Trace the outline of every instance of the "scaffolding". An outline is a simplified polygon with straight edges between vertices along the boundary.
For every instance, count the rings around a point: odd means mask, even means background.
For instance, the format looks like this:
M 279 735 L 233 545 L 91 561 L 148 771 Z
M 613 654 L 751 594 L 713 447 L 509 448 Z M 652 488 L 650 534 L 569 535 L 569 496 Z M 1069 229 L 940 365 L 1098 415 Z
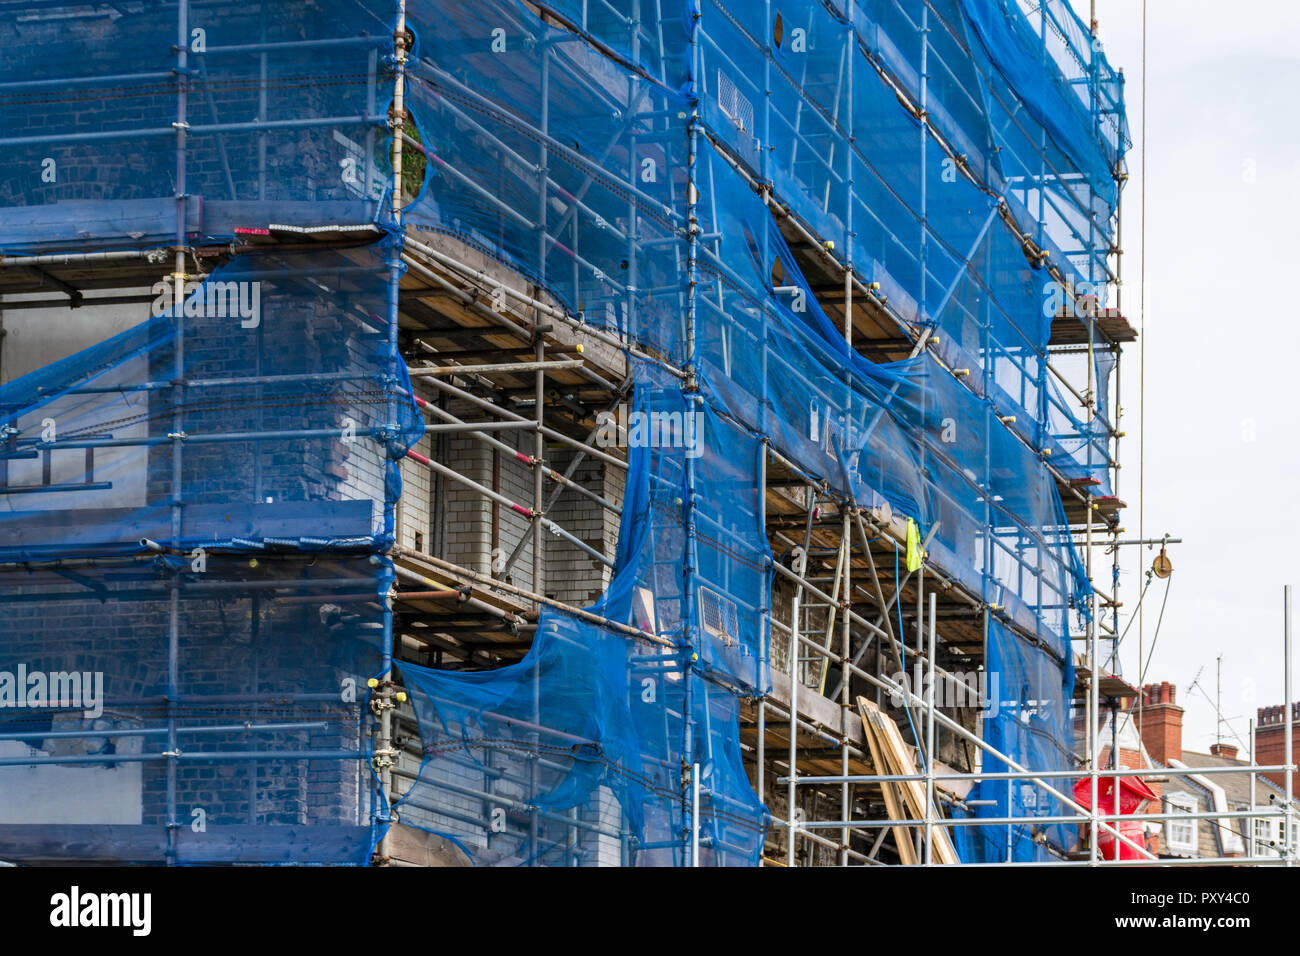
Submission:
M 151 320 L 1 387 L 0 572 L 7 580 L 0 648 L 44 673 L 107 671 L 106 721 L 71 699 L 24 711 L 0 737 L 21 748 L 0 757 L 32 808 L 87 767 L 125 808 L 117 817 L 0 820 L 0 858 L 40 860 L 606 865 L 941 863 L 951 850 L 963 864 L 1134 865 L 1152 860 L 1097 800 L 1106 779 L 1156 774 L 1101 765 L 1100 715 L 1136 690 L 1104 663 L 1120 643 L 1119 357 L 1136 335 L 1122 314 L 1121 195 L 1127 139 L 1121 81 L 1067 4 L 930 0 L 514 2 L 334 0 L 318 7 L 149 0 L 117 4 L 0 2 L 0 26 L 25 44 L 72 36 L 82 54 L 71 73 L 17 62 L 0 77 L 1 145 L 30 180 L 0 196 L 0 312 L 151 307 Z M 892 773 L 881 743 L 896 733 L 922 770 Z M 83 172 L 102 149 L 123 162 L 118 179 Z M 1075 763 L 1072 707 L 1083 710 L 1084 761 Z M 1292 862 L 1287 852 L 1191 863 Z M 1104 859 L 1103 836 L 1136 853 L 1137 859 Z M 1092 799 L 1077 802 L 1066 784 L 1083 778 Z M 236 297 L 257 288 L 258 320 Z

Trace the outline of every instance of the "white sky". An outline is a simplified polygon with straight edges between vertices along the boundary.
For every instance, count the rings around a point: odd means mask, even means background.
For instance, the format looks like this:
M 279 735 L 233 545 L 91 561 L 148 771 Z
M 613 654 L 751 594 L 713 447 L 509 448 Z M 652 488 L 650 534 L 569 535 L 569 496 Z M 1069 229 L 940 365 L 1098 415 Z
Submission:
M 1186 543 L 1169 548 L 1175 568 L 1165 615 L 1146 680 L 1175 682 L 1185 715 L 1184 747 L 1204 751 L 1215 738 L 1216 714 L 1209 699 L 1188 689 L 1196 677 L 1213 699 L 1217 656 L 1223 654 L 1222 711 L 1244 740 L 1256 707 L 1282 702 L 1282 584 L 1300 582 L 1291 554 L 1300 530 L 1296 504 L 1300 331 L 1289 301 L 1300 278 L 1300 129 L 1294 97 L 1300 86 L 1300 5 L 1287 0 L 1147 0 L 1147 176 L 1142 177 L 1142 0 L 1096 0 L 1101 39 L 1112 64 L 1124 69 L 1134 146 L 1124 204 L 1124 311 L 1139 324 L 1142 190 L 1146 196 L 1145 535 L 1182 537 Z M 1118 495 L 1128 503 L 1125 538 L 1137 538 L 1139 525 L 1139 348 L 1126 352 L 1122 389 L 1126 413 Z M 1130 612 L 1154 552 L 1129 547 L 1120 588 Z M 1148 591 L 1143 613 L 1145 648 L 1149 653 L 1165 585 L 1157 580 Z M 1122 644 L 1124 673 L 1137 681 L 1137 625 Z M 1089 0 L 1071 0 L 1086 23 Z

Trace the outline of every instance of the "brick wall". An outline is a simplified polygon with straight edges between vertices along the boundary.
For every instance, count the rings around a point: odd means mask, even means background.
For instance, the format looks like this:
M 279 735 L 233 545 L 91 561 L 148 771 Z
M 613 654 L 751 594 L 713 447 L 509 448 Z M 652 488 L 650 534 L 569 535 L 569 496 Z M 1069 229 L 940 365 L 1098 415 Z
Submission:
M 557 599 L 581 607 L 594 604 L 610 581 L 610 569 L 567 540 L 546 533 L 546 558 L 547 594 Z M 575 491 L 566 490 L 557 499 L 547 516 L 600 553 L 613 559 L 618 543 L 619 516 Z M 625 471 L 586 457 L 572 476 L 573 480 L 607 500 L 617 504 L 622 502 Z M 552 446 L 548 450 L 550 467 L 564 474 L 577 453 Z M 553 493 L 556 485 L 549 481 L 543 487 L 547 496 Z
M 403 459 L 400 463 L 402 494 L 397 506 L 397 542 L 399 546 L 430 554 L 436 526 L 436 514 L 434 504 L 435 477 L 426 466 L 410 459 Z M 437 442 L 434 436 L 426 435 L 413 447 L 415 451 L 425 457 L 437 459 L 439 453 L 436 449 Z M 415 393 L 422 399 L 433 400 L 428 388 L 414 384 Z
M 1263 765 L 1285 765 L 1285 757 L 1285 710 L 1282 704 L 1258 709 L 1256 731 L 1256 763 Z M 1300 755 L 1300 734 L 1296 733 L 1300 725 L 1300 703 L 1292 703 L 1292 742 L 1293 760 Z M 1273 772 L 1262 775 L 1280 787 L 1285 787 L 1285 773 Z M 1300 790 L 1300 775 L 1293 775 L 1293 788 Z
M 465 484 L 446 478 L 440 480 L 442 519 L 446 525 L 441 557 L 485 574 L 496 573 L 511 585 L 534 590 L 531 519 Z M 533 471 L 514 456 L 467 435 L 451 435 L 443 442 L 440 461 L 482 486 L 529 510 L 533 505 Z M 609 568 L 567 540 L 545 529 L 543 533 L 542 591 L 548 596 L 581 607 L 598 599 L 609 581 Z M 579 493 L 565 489 L 546 516 L 611 560 L 617 547 L 619 516 Z M 621 502 L 624 477 L 623 471 L 588 457 L 571 479 L 608 500 Z M 532 455 L 533 435 L 525 431 L 496 432 L 496 437 L 512 449 Z M 564 474 L 575 453 L 571 450 L 547 445 L 547 465 Z M 448 411 L 466 420 L 475 420 L 481 413 L 458 402 L 447 404 Z M 543 486 L 544 504 L 554 492 L 557 484 L 547 478 Z M 508 570 L 503 566 L 522 541 L 522 549 Z
M 94 83 L 58 83 L 16 91 L 0 102 L 0 126 L 6 136 L 85 135 L 121 130 L 162 131 L 156 135 L 10 146 L 0 176 L 0 208 L 74 200 L 170 198 L 176 194 L 175 134 L 171 132 L 177 113 L 174 78 L 176 31 L 175 14 L 146 4 L 117 4 L 77 17 L 35 14 L 7 18 L 0 26 L 0 43 L 7 53 L 0 80 L 24 80 L 105 77 Z M 249 123 L 259 116 L 261 58 L 255 53 L 216 53 L 219 46 L 256 42 L 263 34 L 270 41 L 385 34 L 384 20 L 391 5 L 372 0 L 317 0 L 299 3 L 268 3 L 264 21 L 258 1 L 194 7 L 189 26 L 205 31 L 210 54 L 191 54 L 192 79 L 186 118 L 191 125 Z M 343 181 L 340 163 L 352 153 L 333 135 L 336 128 L 355 143 L 374 142 L 360 120 L 331 127 L 193 134 L 187 146 L 187 193 L 212 199 L 329 201 L 357 198 Z M 359 46 L 328 51 L 279 49 L 267 55 L 266 119 L 277 120 L 303 117 L 359 117 L 367 111 L 370 53 Z M 381 90 L 374 95 L 380 109 L 387 98 Z M 46 160 L 58 165 L 52 182 Z
M 1165 765 L 1170 760 L 1182 760 L 1182 737 L 1183 707 L 1176 705 L 1176 687 L 1168 682 L 1144 685 L 1140 721 L 1143 744 L 1153 760 Z
M 261 735 L 244 729 L 179 737 L 180 750 L 190 759 L 203 752 L 357 750 L 362 743 L 364 679 L 378 668 L 377 651 L 364 640 L 378 613 L 355 603 L 335 605 L 326 592 L 303 583 L 279 595 L 201 589 L 238 580 L 299 582 L 318 574 L 305 559 L 262 563 L 255 572 L 233 557 L 214 563 L 202 580 L 188 579 L 179 604 L 179 695 L 175 716 L 180 727 L 210 727 L 254 721 L 313 725 Z M 147 568 L 134 573 L 90 570 L 79 577 L 103 589 L 94 596 L 51 575 L 25 575 L 21 583 L 6 574 L 6 593 L 47 599 L 9 600 L 0 629 L 0 668 L 12 672 L 19 663 L 38 671 L 76 670 L 103 673 L 104 716 L 94 724 L 72 714 L 58 719 L 58 730 L 165 728 L 170 616 L 170 573 Z M 273 759 L 215 762 L 187 759 L 177 764 L 177 818 L 188 825 L 199 807 L 210 824 L 363 824 L 367 805 L 360 761 Z M 46 711 L 0 711 L 9 726 L 30 734 L 25 743 L 46 753 L 163 752 L 167 737 L 48 739 L 43 734 L 54 727 Z M 143 763 L 142 824 L 165 823 L 167 810 L 166 761 Z M 356 558 L 348 568 L 334 567 L 333 574 L 362 574 L 367 566 Z M 273 695 L 274 699 L 257 703 L 224 699 L 231 695 Z M 328 700 L 294 700 L 302 694 L 328 695 Z M 327 623 L 322 606 L 340 609 Z M 355 701 L 343 700 L 350 687 L 356 687 Z M 87 780 L 99 771 L 86 767 Z

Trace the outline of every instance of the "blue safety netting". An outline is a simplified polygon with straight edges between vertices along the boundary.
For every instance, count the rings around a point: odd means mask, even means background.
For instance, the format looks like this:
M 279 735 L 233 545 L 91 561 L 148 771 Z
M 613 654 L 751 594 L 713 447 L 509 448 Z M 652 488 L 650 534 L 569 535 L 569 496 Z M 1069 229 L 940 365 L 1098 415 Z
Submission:
M 447 673 L 401 664 L 424 754 L 397 810 L 402 821 L 452 836 L 477 863 L 685 863 L 696 828 L 704 862 L 755 863 L 761 851 L 765 814 L 744 773 L 737 720 L 740 697 L 766 692 L 771 578 L 759 478 L 765 443 L 844 499 L 909 516 L 930 533 L 929 560 L 1003 615 L 991 623 L 987 664 L 1016 702 L 984 724 L 988 741 L 1033 768 L 1056 769 L 1069 746 L 1070 622 L 1090 590 L 1062 508 L 1056 477 L 1108 494 L 1109 429 L 1075 415 L 1045 364 L 1062 284 L 1104 297 L 1127 134 L 1120 81 L 1066 4 L 905 0 L 673 1 L 652 15 L 638 3 L 407 0 L 414 45 L 404 93 L 410 124 L 401 220 L 387 195 L 393 11 L 389 0 L 324 0 L 310 5 L 218 4 L 193 9 L 183 26 L 138 4 L 69 21 L 0 12 L 18 54 L 0 67 L 0 143 L 13 159 L 0 180 L 0 249 L 145 245 L 282 235 L 286 226 L 373 223 L 447 235 L 524 273 L 578 318 L 690 373 L 685 382 L 638 358 L 635 401 L 648 430 L 632 447 L 615 577 L 589 619 L 547 609 L 524 661 L 493 673 Z M 31 584 L 76 621 L 98 609 L 124 639 L 168 610 L 206 636 L 253 633 L 259 646 L 349 638 L 359 656 L 301 679 L 296 692 L 323 695 L 340 674 L 380 673 L 391 646 L 390 618 L 375 598 L 388 587 L 398 460 L 424 431 L 395 344 L 395 239 L 349 253 L 243 253 L 179 294 L 164 286 L 149 322 L 0 389 L 4 428 L 0 562 L 112 558 L 132 562 L 128 576 L 66 571 Z M 767 203 L 777 204 L 872 290 L 869 303 L 937 343 L 906 361 L 877 365 L 860 356 L 822 307 Z M 156 650 L 103 644 L 104 671 L 138 675 L 128 698 L 157 690 Z M 357 778 L 356 808 L 372 796 L 355 698 L 340 715 L 357 743 L 326 758 Z M 59 619 L 22 614 L 5 623 L 0 648 L 26 654 Z M 71 31 L 75 66 L 36 55 L 54 30 Z M 128 708 L 121 727 L 177 732 L 175 706 L 156 723 Z M 992 826 L 963 846 L 965 859 L 995 858 Z M 274 757 L 249 757 L 248 794 Z M 280 818 L 250 794 L 252 825 Z M 367 805 L 356 818 L 369 835 L 385 814 Z M 270 563 L 294 582 L 253 586 Z M 331 777 L 304 771 L 305 801 Z M 1094 371 L 1103 410 L 1109 369 L 1100 357 Z M 193 71 L 176 80 L 178 32 Z M 229 783 L 221 756 L 195 767 Z M 52 644 L 50 668 L 78 652 Z M 215 677 L 203 693 L 238 694 Z M 1017 816 L 1040 809 L 1012 793 Z M 171 784 L 165 814 L 183 809 Z
M 951 368 L 971 370 L 968 385 L 992 400 L 1026 442 L 1052 455 L 1064 477 L 1096 479 L 1096 493 L 1109 494 L 1107 429 L 1071 413 L 1046 368 L 1046 349 L 1056 305 L 1074 291 L 1107 292 L 1100 266 L 1072 267 L 1071 250 L 1081 241 L 1106 264 L 1114 210 L 1113 198 L 1103 203 L 1089 228 L 1069 224 L 1080 176 L 1075 166 L 1044 165 L 1031 179 L 1052 187 L 1018 197 L 1008 182 L 1025 183 L 1028 171 L 971 182 L 879 78 L 864 52 L 878 50 L 889 32 L 873 21 L 867 45 L 834 10 L 814 0 L 782 5 L 776 14 L 756 5 L 731 7 L 709 0 L 701 10 L 694 99 L 683 98 L 676 74 L 655 53 L 675 50 L 683 14 L 670 7 L 664 41 L 652 44 L 634 14 L 601 7 L 603 17 L 566 8 L 559 11 L 568 27 L 548 26 L 521 5 L 505 2 L 451 12 L 418 3 L 410 6 L 413 24 L 428 22 L 408 99 L 421 128 L 438 131 L 427 144 L 431 174 L 425 193 L 408 213 L 413 225 L 458 235 L 542 282 L 577 315 L 681 363 L 685 357 L 688 117 L 694 105 L 706 130 L 824 240 L 849 259 L 864 280 L 878 284 L 885 305 L 906 320 L 939 335 L 936 351 Z M 972 111 L 950 129 L 944 103 L 982 101 L 980 89 L 1000 76 L 968 41 L 956 6 L 928 34 L 928 57 L 960 65 L 950 97 L 940 84 L 931 122 L 950 136 L 985 144 L 962 155 L 995 154 L 995 123 L 988 111 Z M 1002 213 L 1013 206 L 1016 219 L 1064 271 L 1064 283 L 1030 260 Z M 706 188 L 714 172 L 696 166 L 694 182 Z M 618 51 L 623 69 L 613 69 L 602 51 Z M 999 92 L 1020 102 L 1016 87 L 1002 81 Z M 1041 87 L 1058 80 L 1042 69 Z
M 448 233 L 508 262 L 549 289 L 573 314 L 680 362 L 685 350 L 687 277 L 684 232 L 686 228 L 689 100 L 634 72 L 618 68 L 575 33 L 548 27 L 520 3 L 497 0 L 482 8 L 419 1 L 407 5 L 409 22 L 421 35 L 420 57 L 411 64 L 406 103 L 426 138 L 429 176 L 423 195 L 405 213 L 414 228 Z M 548 136 L 538 136 L 543 115 Z
M 0 9 L 0 146 L 0 246 L 7 254 L 68 252 L 82 268 L 75 290 L 34 263 L 8 266 L 68 295 L 74 309 L 116 284 L 118 308 L 139 313 L 137 324 L 104 340 L 0 387 L 0 742 L 5 807 L 0 818 L 0 856 L 12 860 L 80 858 L 157 863 L 367 863 L 387 814 L 370 768 L 369 679 L 384 675 L 391 650 L 391 546 L 400 484 L 397 462 L 424 431 L 396 345 L 397 243 L 389 186 L 387 111 L 393 88 L 393 0 L 91 5 L 41 1 Z M 351 247 L 308 251 L 281 244 L 312 226 Z M 419 170 L 402 187 L 418 192 Z
M 189 560 L 160 556 L 110 565 L 5 570 L 0 605 L 0 843 L 8 860 L 59 859 L 97 843 L 96 858 L 127 863 L 367 863 L 377 834 L 369 779 L 368 680 L 381 671 L 382 596 L 390 582 L 363 557 L 272 559 L 214 553 L 199 572 Z
M 185 236 L 200 241 L 275 224 L 361 223 L 375 219 L 386 184 L 387 109 L 391 94 L 393 0 L 324 0 L 318 3 L 286 4 L 269 0 L 182 5 L 189 17 L 182 29 L 175 5 L 165 11 L 152 1 L 84 8 L 82 4 L 15 3 L 0 11 L 0 40 L 7 54 L 0 63 L 0 146 L 6 158 L 0 177 L 0 249 L 13 250 L 55 245 L 86 247 Z M 177 43 L 188 48 L 183 100 L 178 94 Z M 178 150 L 176 123 L 186 124 L 184 147 Z
M 601 51 L 614 57 L 621 63 L 672 90 L 689 96 L 692 73 L 689 48 L 692 27 L 699 6 L 691 0 L 673 0 L 656 2 L 653 15 L 643 7 L 642 0 L 611 0 L 594 4 L 588 0 L 541 0 L 537 6 L 562 22 L 566 28 L 599 44 Z
M 706 146 L 699 161 L 703 176 L 700 219 L 705 232 L 719 237 L 703 244 L 698 360 L 704 391 L 712 402 L 760 434 L 767 434 L 781 453 L 819 480 L 866 507 L 885 502 L 936 532 L 929 550 L 939 565 L 1065 656 L 1070 609 L 1080 610 L 1089 587 L 1071 539 L 1053 479 L 1031 449 L 1000 423 L 994 404 L 974 393 L 928 352 L 903 362 L 875 365 L 851 349 L 818 304 L 761 200 L 737 177 L 722 175 L 718 158 Z
M 652 44 L 630 7 L 551 4 L 559 18 L 545 23 L 522 5 L 506 0 L 437 13 L 435 37 L 424 35 L 412 100 L 431 161 L 430 184 L 408 214 L 416 226 L 450 234 L 506 261 L 538 281 L 577 315 L 697 372 L 705 404 L 761 437 L 807 473 L 863 506 L 886 503 L 935 531 L 930 558 L 1016 623 L 1021 640 L 1051 664 L 1030 682 L 1070 669 L 1069 622 L 1089 590 L 1046 458 L 1064 479 L 1091 478 L 1108 490 L 1105 432 L 1074 415 L 1046 370 L 1046 352 L 1061 283 L 1024 249 L 1027 239 L 1045 251 L 1068 284 L 1099 277 L 1093 255 L 1104 267 L 1116 198 L 1112 166 L 1122 160 L 1123 135 L 1106 142 L 1089 126 L 1038 150 L 1031 189 L 1024 156 L 974 163 L 973 183 L 879 77 L 873 57 L 918 69 L 929 56 L 959 61 L 940 86 L 932 121 L 954 142 L 977 143 L 980 156 L 995 155 L 1005 104 L 1019 104 L 1017 122 L 1054 134 L 1034 111 L 1072 85 L 1041 57 L 1033 63 L 985 48 L 966 4 L 938 4 L 932 37 L 905 53 L 883 25 L 886 4 L 870 5 L 881 19 L 811 1 L 771 7 L 705 2 L 700 6 L 691 81 L 680 83 L 682 9 L 666 11 L 667 38 Z M 845 346 L 842 332 L 821 309 L 754 185 L 762 183 L 830 248 L 843 252 L 896 315 L 939 336 L 938 348 L 894 365 L 873 365 Z M 677 558 L 676 522 L 667 522 L 666 552 Z M 704 135 L 692 134 L 690 112 L 697 110 Z M 1013 232 L 1008 216 L 1030 230 Z
M 198 548 L 238 551 L 343 548 L 381 549 L 393 539 L 393 505 L 401 491 L 396 461 L 423 435 L 423 420 L 411 398 L 405 363 L 398 361 L 387 331 L 390 250 L 383 243 L 347 257 L 334 253 L 270 252 L 240 256 L 200 280 L 162 281 L 154 288 L 153 317 L 105 342 L 0 387 L 0 421 L 4 421 L 4 494 L 0 504 L 0 561 L 135 553 L 161 547 L 186 552 Z
M 622 631 L 549 609 L 542 612 L 536 638 L 524 661 L 488 672 L 453 673 L 400 665 L 419 726 L 423 757 L 417 778 L 395 808 L 400 821 L 452 836 L 476 863 L 499 865 L 678 865 L 687 862 L 697 774 L 700 860 L 705 865 L 756 865 L 766 829 L 764 808 L 751 789 L 740 755 L 737 690 L 767 688 L 766 617 L 770 581 L 769 556 L 757 506 L 760 443 L 698 402 L 687 401 L 676 381 L 650 364 L 638 365 L 634 428 L 660 422 L 663 441 L 653 445 L 630 436 L 629 476 L 614 579 L 591 613 L 626 628 Z M 686 508 L 693 501 L 697 534 L 687 537 Z
M 984 719 L 984 740 L 1026 769 L 1046 772 L 1074 770 L 1071 705 L 1074 685 L 1072 657 L 1064 662 L 1023 638 L 994 618 L 989 623 L 985 669 L 988 676 L 987 702 Z M 1070 816 L 1072 810 L 1029 780 L 983 780 L 972 789 L 967 801 L 981 801 L 974 812 L 977 817 L 1025 819 L 1025 823 L 955 827 L 962 840 L 958 847 L 965 862 L 1033 862 L 1058 858 L 1074 847 L 1075 826 L 1063 823 L 1035 823 L 1033 818 Z M 985 756 L 982 770 L 987 773 L 1005 773 L 1012 769 L 1004 761 Z M 1068 796 L 1073 783 L 1064 777 L 1047 780 L 1054 789 Z
M 1108 492 L 1104 468 L 1074 454 L 1093 437 L 1082 422 L 1057 413 L 1045 360 L 1055 303 L 1068 289 L 1104 296 L 1116 201 L 1113 166 L 1051 155 L 1051 130 L 1026 117 L 1021 106 L 1043 89 L 1078 98 L 1045 63 L 1016 61 L 1010 81 L 990 65 L 968 35 L 964 16 L 980 4 L 879 2 L 854 11 L 854 30 L 830 7 L 816 0 L 766 7 L 705 0 L 701 31 L 699 77 L 702 121 L 712 133 L 818 235 L 851 262 L 863 280 L 877 283 L 889 308 L 917 327 L 940 335 L 936 351 L 953 368 L 972 369 L 971 387 L 991 398 L 1035 448 L 1054 450 L 1070 470 L 1086 470 Z M 859 42 L 919 99 L 916 75 L 939 77 L 927 91 L 928 121 L 953 144 L 950 156 L 876 75 Z M 1035 241 L 1064 272 L 1064 282 L 1025 257 L 1024 238 Z M 982 155 L 996 156 L 1003 165 L 1020 156 L 1018 169 L 973 166 L 973 183 L 957 164 Z M 1033 136 L 1033 161 L 1011 150 L 1007 128 Z M 1095 152 L 1105 151 L 1090 127 L 1067 126 Z M 1012 216 L 1028 237 L 1011 230 L 1003 214 Z M 999 108 L 1012 109 L 1014 121 L 1001 118 Z M 1110 75 L 1103 57 L 1097 56 L 1097 69 Z M 1061 427 L 1043 428 L 1051 414 Z
M 400 668 L 418 720 L 424 758 L 417 779 L 393 809 L 401 822 L 452 837 L 477 865 L 689 865 L 689 821 L 695 798 L 691 774 L 699 773 L 699 865 L 757 865 L 766 827 L 765 811 L 751 790 L 741 758 L 736 695 L 692 673 L 679 651 L 639 641 L 555 612 L 544 614 L 528 658 L 504 669 L 459 675 L 403 663 Z M 683 774 L 688 713 L 692 736 L 690 773 Z
M 392 572 L 379 554 L 393 541 L 393 505 L 401 493 L 397 461 L 424 431 L 389 335 L 390 242 L 336 252 L 267 251 L 240 256 L 199 281 L 160 283 L 145 323 L 0 388 L 4 441 L 0 449 L 0 602 L 0 773 L 7 798 L 2 824 L 45 826 L 49 848 L 4 830 L 5 855 L 18 859 L 70 853 L 62 826 L 121 825 L 120 838 L 98 844 L 98 855 L 129 862 L 366 863 L 376 837 L 378 814 L 369 768 L 368 679 L 383 672 L 385 617 Z

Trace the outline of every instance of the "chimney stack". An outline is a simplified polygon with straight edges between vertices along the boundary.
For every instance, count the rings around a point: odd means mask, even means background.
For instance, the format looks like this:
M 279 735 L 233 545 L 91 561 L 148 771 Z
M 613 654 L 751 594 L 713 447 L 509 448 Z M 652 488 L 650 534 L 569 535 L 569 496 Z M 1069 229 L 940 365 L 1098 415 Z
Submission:
M 1280 765 L 1285 763 L 1285 712 L 1282 704 L 1258 709 L 1255 738 L 1256 742 L 1255 763 L 1263 765 Z M 1292 721 L 1293 753 L 1300 753 L 1300 703 L 1292 703 Z M 1280 772 L 1262 774 L 1269 780 L 1280 787 L 1285 787 L 1285 774 Z
M 1168 765 L 1169 760 L 1182 760 L 1182 728 L 1184 709 L 1176 704 L 1176 687 L 1168 682 L 1143 686 L 1140 719 L 1142 741 L 1152 759 L 1159 763 Z
M 1237 759 L 1238 748 L 1234 745 L 1224 742 L 1216 742 L 1210 746 L 1210 753 L 1215 756 L 1233 760 Z

